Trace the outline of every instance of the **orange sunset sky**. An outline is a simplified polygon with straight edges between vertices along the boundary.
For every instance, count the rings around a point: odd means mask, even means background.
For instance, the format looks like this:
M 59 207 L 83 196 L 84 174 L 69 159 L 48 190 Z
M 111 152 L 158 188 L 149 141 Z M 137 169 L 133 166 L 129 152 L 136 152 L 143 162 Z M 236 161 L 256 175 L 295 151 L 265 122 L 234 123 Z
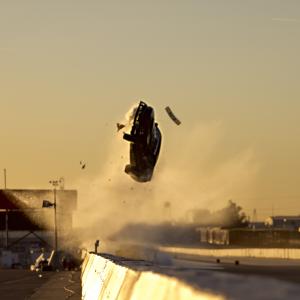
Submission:
M 78 180 L 91 180 L 100 174 L 103 165 L 114 158 L 110 155 L 111 146 L 117 137 L 115 123 L 121 121 L 131 105 L 142 99 L 153 106 L 163 135 L 163 145 L 156 172 L 162 169 L 177 171 L 181 168 L 187 172 L 195 164 L 201 172 L 201 179 L 195 168 L 180 181 L 189 180 L 193 186 L 204 182 L 210 189 L 219 188 L 228 179 L 224 200 L 232 198 L 250 212 L 254 207 L 263 214 L 270 214 L 272 209 L 277 213 L 296 214 L 300 213 L 300 29 L 300 2 L 296 0 L 239 0 L 105 1 L 98 0 L 74 1 L 61 0 L 43 1 L 0 0 L 0 134 L 1 144 L 0 167 L 7 170 L 7 184 L 9 188 L 49 188 L 48 180 L 64 176 L 67 188 L 77 188 Z M 163 110 L 168 104 L 183 122 L 178 127 L 172 123 Z M 88 164 L 84 172 L 78 163 L 82 159 Z

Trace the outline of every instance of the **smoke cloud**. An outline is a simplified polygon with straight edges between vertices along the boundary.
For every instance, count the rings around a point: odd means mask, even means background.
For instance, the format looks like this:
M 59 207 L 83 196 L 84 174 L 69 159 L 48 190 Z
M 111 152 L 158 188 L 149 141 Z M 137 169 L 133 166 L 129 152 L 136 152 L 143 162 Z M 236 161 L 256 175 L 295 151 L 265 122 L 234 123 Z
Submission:
M 235 155 L 214 163 L 216 152 L 222 145 L 223 130 L 220 121 L 206 124 L 200 123 L 191 127 L 182 126 L 180 132 L 162 132 L 163 140 L 161 152 L 152 181 L 147 183 L 137 183 L 124 173 L 124 168 L 129 160 L 129 143 L 122 139 L 122 132 L 113 133 L 108 157 L 103 159 L 103 164 L 97 177 L 90 181 L 81 180 L 78 184 L 79 198 L 79 204 L 75 220 L 75 226 L 84 230 L 84 240 L 104 239 L 120 229 L 128 223 L 144 223 L 155 224 L 160 222 L 186 220 L 189 210 L 201 208 L 217 209 L 225 206 L 229 199 L 239 192 L 251 190 L 257 170 L 257 164 L 254 158 L 254 152 L 250 149 L 246 149 Z M 130 129 L 133 108 L 126 114 L 127 130 Z

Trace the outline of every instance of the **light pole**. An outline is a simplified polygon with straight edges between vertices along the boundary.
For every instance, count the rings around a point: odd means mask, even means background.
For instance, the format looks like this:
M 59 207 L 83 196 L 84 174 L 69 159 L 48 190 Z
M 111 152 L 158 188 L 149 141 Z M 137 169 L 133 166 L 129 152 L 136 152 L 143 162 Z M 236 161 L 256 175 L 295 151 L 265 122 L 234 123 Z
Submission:
M 58 243 L 57 226 L 57 215 L 56 206 L 57 208 L 56 201 L 56 187 L 59 185 L 60 181 L 58 180 L 50 180 L 49 183 L 54 187 L 53 191 L 54 197 L 54 219 L 55 241 L 55 252 L 57 252 L 58 248 Z
M 56 196 L 56 188 L 61 182 L 61 180 L 50 180 L 49 183 L 52 184 L 53 188 L 53 193 L 54 201 L 53 203 L 47 200 L 43 200 L 43 207 L 54 207 L 54 228 L 55 242 L 54 249 L 56 253 L 58 249 L 58 240 L 57 223 L 57 212 L 56 207 L 57 209 Z
M 4 168 L 3 172 L 4 170 L 4 189 L 6 189 L 6 177 L 7 179 L 6 174 L 6 168 Z
M 6 209 L 5 218 L 5 226 L 6 238 L 5 247 L 7 250 L 8 246 L 8 209 Z M 7 172 L 5 167 L 4 169 L 4 188 L 6 191 L 7 185 L 7 178 L 6 180 Z

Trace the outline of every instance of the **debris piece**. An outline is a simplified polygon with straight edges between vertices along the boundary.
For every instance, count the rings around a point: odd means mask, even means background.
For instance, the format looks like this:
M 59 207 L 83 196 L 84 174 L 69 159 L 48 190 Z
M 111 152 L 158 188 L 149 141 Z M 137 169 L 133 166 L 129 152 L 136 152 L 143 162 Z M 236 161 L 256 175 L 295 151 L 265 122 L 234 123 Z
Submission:
M 165 201 L 167 202 L 164 202 L 164 207 L 166 208 L 170 208 L 171 207 L 171 203 L 169 201 Z
M 181 122 L 174 114 L 169 106 L 168 105 L 165 109 L 170 118 L 173 120 L 175 124 L 180 125 L 181 123 Z
M 87 164 L 82 161 L 80 161 L 81 169 L 85 169 L 86 165 Z
M 117 128 L 117 132 L 118 132 L 125 127 L 125 125 L 120 123 L 118 123 L 116 124 Z
M 64 289 L 65 291 L 70 293 L 70 295 L 65 298 L 67 299 L 74 295 L 75 293 L 76 295 L 76 292 L 66 287 L 64 287 Z

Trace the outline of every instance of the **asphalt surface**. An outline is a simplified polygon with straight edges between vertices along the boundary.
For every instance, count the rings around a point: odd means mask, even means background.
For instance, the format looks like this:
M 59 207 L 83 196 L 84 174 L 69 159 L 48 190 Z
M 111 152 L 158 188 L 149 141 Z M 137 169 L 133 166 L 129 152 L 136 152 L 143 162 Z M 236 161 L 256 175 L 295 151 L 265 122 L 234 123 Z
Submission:
M 137 270 L 152 271 L 181 279 L 189 284 L 202 288 L 215 291 L 228 296 L 231 299 L 240 299 L 241 294 L 245 295 L 243 299 L 294 299 L 299 299 L 300 289 L 300 263 L 296 261 L 286 260 L 275 260 L 223 258 L 217 263 L 215 258 L 207 257 L 197 258 L 197 260 L 185 259 L 173 259 L 170 264 L 160 264 L 144 261 L 129 260 L 120 257 L 110 256 L 115 262 Z M 58 300 L 62 299 L 81 300 L 81 291 L 80 272 L 65 271 L 61 272 L 48 272 L 38 273 L 25 270 L 0 270 L 0 299 L 11 300 L 27 299 L 34 300 L 49 300 L 53 299 Z M 255 290 L 256 296 L 252 298 L 251 294 Z
M 300 285 L 300 259 L 261 258 L 245 257 L 222 257 L 204 256 L 191 254 L 177 253 L 174 258 L 174 254 L 170 254 L 174 265 L 188 268 L 189 267 L 193 269 L 198 267 L 201 269 L 206 264 L 210 264 L 215 271 L 225 273 L 248 276 L 261 276 L 281 280 L 283 281 Z
M 238 275 L 249 276 L 261 276 L 269 278 L 276 279 L 287 282 L 291 283 L 300 284 L 300 266 L 297 262 L 293 264 L 293 261 L 273 260 L 258 260 L 260 259 L 250 260 L 237 258 L 235 259 L 230 259 L 226 258 L 223 263 L 221 258 L 219 263 L 216 263 L 216 259 L 214 259 L 214 263 L 205 259 L 196 261 L 188 260 L 173 259 L 173 263 L 180 268 L 185 269 L 183 268 L 190 269 L 212 270 L 216 272 L 229 273 Z
M 237 265 L 235 260 L 218 263 L 195 261 L 178 260 L 174 259 L 172 268 L 163 270 L 163 273 L 170 276 L 175 276 L 188 283 L 203 289 L 207 289 L 224 295 L 230 299 L 261 299 L 265 300 L 300 299 L 300 269 L 299 265 L 292 266 L 288 260 L 286 265 L 282 262 L 276 265 L 263 265 L 261 261 L 250 264 L 243 264 L 242 259 Z
M 66 299 L 77 300 L 81 299 L 81 291 L 80 272 L 73 272 L 69 271 L 59 272 L 41 272 L 43 273 L 32 272 L 28 270 L 22 270 L 2 269 L 0 272 L 0 300 L 25 300 L 23 299 L 41 300 L 56 299 L 54 300 Z
M 223 270 L 219 270 L 219 271 L 241 275 L 247 275 L 264 276 L 277 279 L 288 282 L 295 283 L 300 285 L 300 270 L 299 266 L 260 266 L 244 265 L 222 264 Z
M 81 300 L 81 290 L 80 271 L 75 272 L 71 271 L 64 271 L 62 272 L 57 272 L 43 285 L 28 299 L 33 300 L 63 300 L 67 299 L 76 300 Z
M 1 270 L 0 268 L 0 299 L 11 300 L 27 299 L 39 288 L 49 280 L 54 274 L 52 273 L 46 273 L 40 278 L 36 272 L 32 272 L 28 270 L 13 270 L 9 269 Z

